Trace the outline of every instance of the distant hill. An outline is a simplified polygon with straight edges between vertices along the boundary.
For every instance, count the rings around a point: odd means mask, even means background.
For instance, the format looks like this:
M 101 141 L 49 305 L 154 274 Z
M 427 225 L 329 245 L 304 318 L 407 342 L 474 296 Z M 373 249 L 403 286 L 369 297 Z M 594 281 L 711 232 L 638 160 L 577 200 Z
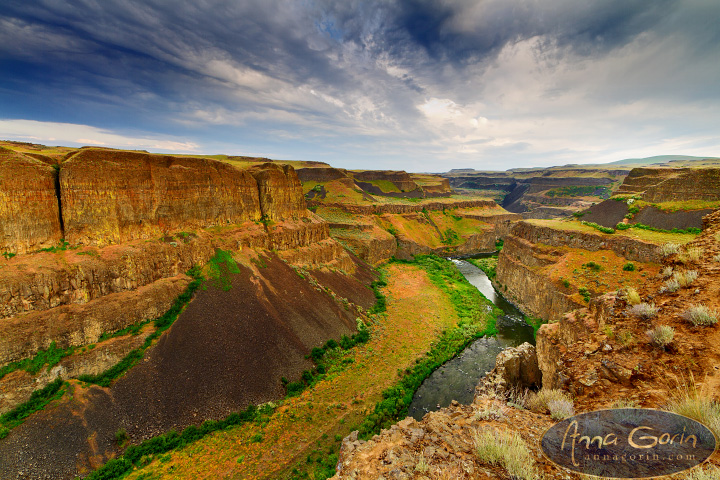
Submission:
M 645 158 L 640 158 L 626 159 L 612 162 L 602 165 L 646 165 L 659 164 L 671 162 L 683 162 L 690 161 L 690 162 L 706 160 L 720 160 L 712 157 L 701 157 L 681 155 L 662 155 L 658 156 L 654 156 Z

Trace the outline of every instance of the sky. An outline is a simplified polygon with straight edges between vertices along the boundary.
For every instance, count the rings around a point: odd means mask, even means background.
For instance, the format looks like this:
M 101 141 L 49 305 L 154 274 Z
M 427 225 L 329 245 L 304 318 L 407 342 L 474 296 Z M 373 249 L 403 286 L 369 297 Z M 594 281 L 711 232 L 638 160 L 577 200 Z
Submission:
M 160 152 L 247 155 L 275 158 L 325 161 L 336 167 L 440 172 L 455 168 L 498 170 L 520 167 L 594 163 L 671 154 L 720 157 L 720 0 L 364 0 L 4 0 L 0 13 L 0 138 L 69 146 L 98 145 Z

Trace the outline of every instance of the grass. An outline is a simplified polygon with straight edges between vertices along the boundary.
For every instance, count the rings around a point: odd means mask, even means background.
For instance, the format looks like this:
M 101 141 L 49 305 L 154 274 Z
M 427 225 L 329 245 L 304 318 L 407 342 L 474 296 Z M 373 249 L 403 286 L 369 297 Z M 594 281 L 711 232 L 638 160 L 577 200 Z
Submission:
M 641 298 L 639 294 L 636 289 L 632 287 L 628 287 L 625 292 L 625 299 L 628 304 L 633 305 L 637 305 L 641 303 Z
M 682 245 L 675 243 L 669 242 L 661 245 L 660 250 L 661 255 L 664 257 L 679 253 Z
M 666 410 L 691 418 L 700 422 L 712 430 L 716 437 L 720 439 L 720 404 L 716 403 L 711 397 L 700 392 L 692 381 L 689 384 L 682 387 L 675 393 L 666 406 Z
M 50 345 L 48 349 L 39 351 L 36 355 L 30 358 L 12 362 L 0 368 L 0 379 L 12 372 L 18 370 L 24 370 L 33 375 L 37 374 L 46 364 L 48 369 L 59 363 L 61 359 L 74 353 L 74 347 L 63 349 L 58 348 L 54 340 Z
M 698 235 L 690 233 L 682 234 L 651 231 L 639 229 L 630 229 L 618 231 L 613 230 L 614 235 L 620 235 L 645 241 L 659 245 L 666 243 L 685 244 L 695 239 Z M 526 221 L 532 224 L 567 231 L 575 231 L 595 234 L 599 230 L 575 220 L 547 220 L 531 219 Z
M 683 264 L 687 263 L 696 262 L 700 260 L 704 251 L 701 247 L 689 246 L 682 251 L 678 254 L 677 259 Z
M 479 460 L 488 464 L 502 466 L 511 477 L 520 480 L 534 480 L 539 478 L 533 458 L 527 445 L 519 435 L 513 432 L 499 431 L 484 429 L 474 434 L 475 452 Z
M 594 222 L 582 221 L 580 223 L 586 226 L 590 227 L 603 233 L 609 234 L 613 234 L 615 233 L 615 229 L 607 227 L 605 227 Z
M 49 403 L 54 400 L 59 399 L 65 392 L 65 383 L 62 379 L 58 378 L 43 388 L 33 392 L 29 400 L 19 405 L 0 416 L 0 439 L 6 437 L 11 429 L 23 423 L 26 418 L 33 413 L 42 409 Z

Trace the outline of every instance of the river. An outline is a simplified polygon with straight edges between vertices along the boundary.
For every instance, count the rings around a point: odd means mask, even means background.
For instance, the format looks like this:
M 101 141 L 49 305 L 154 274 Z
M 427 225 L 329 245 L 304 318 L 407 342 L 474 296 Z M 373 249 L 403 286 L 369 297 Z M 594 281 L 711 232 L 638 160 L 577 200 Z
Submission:
M 457 356 L 444 364 L 436 370 L 424 381 L 415 394 L 409 408 L 409 415 L 418 420 L 427 413 L 448 406 L 453 399 L 463 404 L 472 403 L 475 388 L 481 378 L 494 367 L 497 354 L 505 348 L 519 345 L 525 342 L 534 343 L 533 328 L 525 322 L 523 314 L 497 292 L 484 272 L 465 260 L 453 259 L 453 263 L 469 282 L 477 288 L 489 300 L 505 313 L 497 319 L 497 337 L 484 337 L 474 341 Z

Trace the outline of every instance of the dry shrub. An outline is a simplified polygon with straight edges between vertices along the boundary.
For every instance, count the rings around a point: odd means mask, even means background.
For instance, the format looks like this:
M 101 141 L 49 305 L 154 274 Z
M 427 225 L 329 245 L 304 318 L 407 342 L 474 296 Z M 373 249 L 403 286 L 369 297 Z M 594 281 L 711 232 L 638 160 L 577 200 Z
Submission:
M 636 305 L 641 303 L 641 298 L 639 294 L 636 289 L 632 287 L 628 287 L 625 294 L 625 299 L 628 304 L 632 305 Z
M 611 408 L 615 409 L 630 408 L 639 408 L 639 405 L 637 400 L 625 399 L 620 399 L 616 401 L 612 404 Z
M 628 309 L 628 312 L 633 315 L 639 317 L 643 319 L 649 319 L 657 315 L 658 309 L 655 305 L 644 302 L 633 306 Z
M 505 417 L 500 407 L 494 404 L 487 405 L 482 409 L 477 411 L 475 415 L 475 420 L 485 420 L 483 421 L 492 420 L 499 420 Z
M 674 292 L 680 289 L 680 284 L 676 279 L 672 278 L 667 280 L 666 279 L 664 286 L 660 289 L 660 293 L 669 292 Z
M 571 397 L 564 391 L 557 389 L 546 389 L 544 388 L 536 393 L 530 395 L 527 402 L 529 408 L 536 412 L 548 413 L 549 407 L 550 402 L 564 400 L 572 402 Z
M 687 287 L 693 283 L 698 277 L 698 272 L 695 270 L 687 270 L 680 272 L 675 272 L 673 275 L 673 279 L 677 281 L 680 287 Z
M 558 421 L 563 420 L 574 415 L 574 408 L 572 400 L 562 399 L 559 400 L 551 400 L 548 404 L 548 409 L 549 409 L 551 418 Z
M 489 464 L 502 466 L 512 478 L 520 480 L 535 480 L 539 478 L 534 460 L 526 443 L 519 435 L 513 432 L 502 431 L 498 432 L 487 429 L 475 433 L 474 439 L 476 454 L 480 461 Z
M 720 437 L 720 405 L 714 401 L 710 396 L 698 390 L 693 381 L 691 380 L 690 384 L 679 388 L 677 392 L 666 405 L 666 409 L 670 411 L 696 420 L 703 424 L 712 430 L 716 437 Z
M 664 257 L 679 253 L 680 251 L 681 246 L 679 244 L 673 243 L 666 243 L 662 245 L 661 244 L 660 251 L 661 255 Z
M 718 320 L 718 312 L 704 305 L 693 305 L 683 312 L 682 316 L 686 320 L 692 323 L 696 326 L 710 326 L 716 324 Z
M 665 278 L 672 276 L 673 272 L 673 267 L 671 266 L 665 266 L 661 272 L 662 277 Z
M 686 248 L 685 250 L 679 253 L 677 259 L 682 263 L 686 263 L 695 262 L 699 261 L 703 253 L 703 249 L 700 247 L 691 246 Z
M 663 348 L 672 342 L 675 333 L 674 329 L 670 326 L 664 325 L 660 325 L 646 332 L 652 344 L 658 347 Z

